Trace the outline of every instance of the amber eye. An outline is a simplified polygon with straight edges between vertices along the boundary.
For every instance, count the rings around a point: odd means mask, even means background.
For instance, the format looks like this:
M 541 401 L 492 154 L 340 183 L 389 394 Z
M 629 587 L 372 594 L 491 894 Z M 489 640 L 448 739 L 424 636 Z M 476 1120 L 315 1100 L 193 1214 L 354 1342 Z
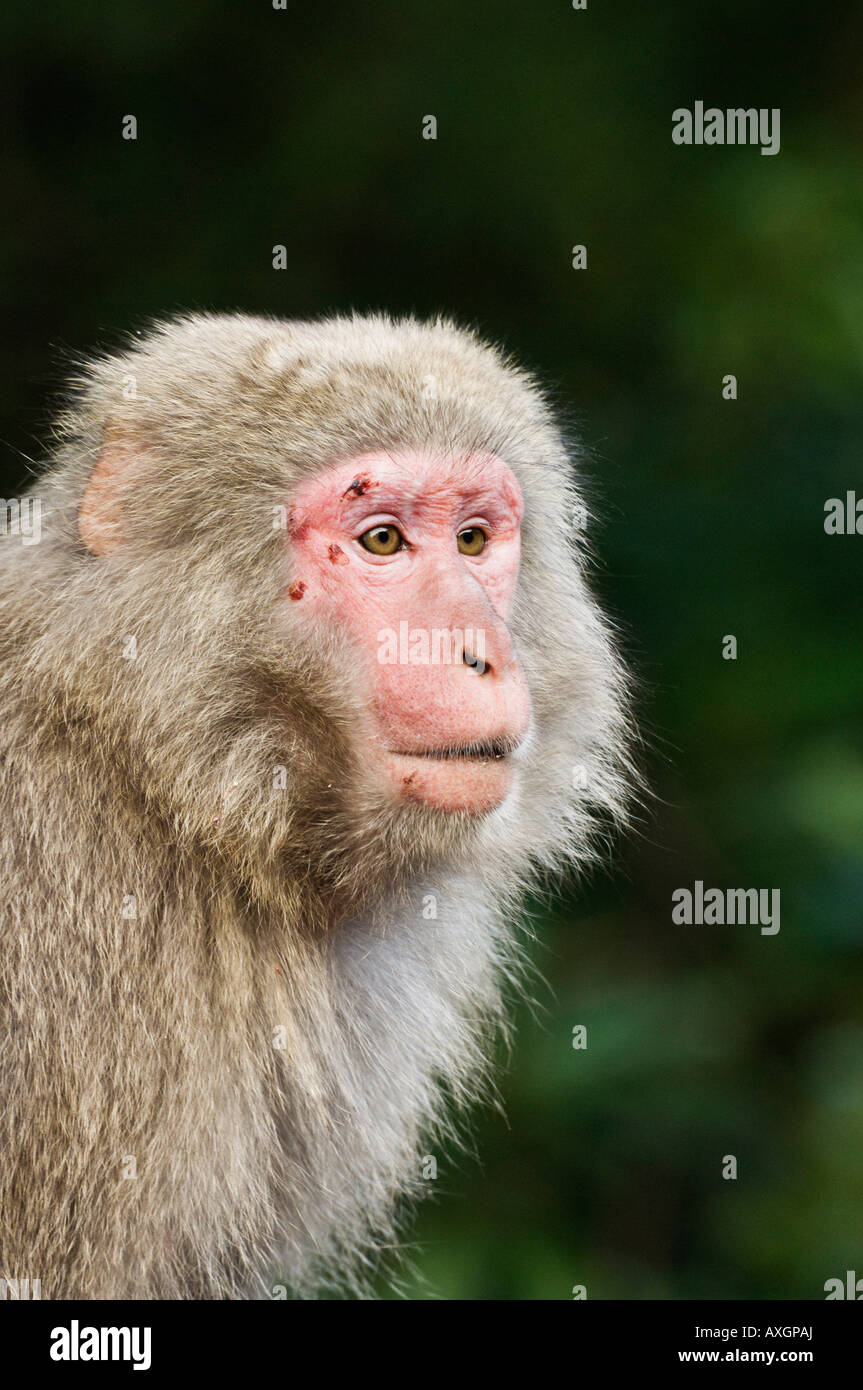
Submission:
M 359 537 L 360 543 L 371 553 L 382 556 L 387 556 L 395 553 L 405 545 L 404 539 L 400 532 L 393 524 L 374 526 Z
M 475 556 L 481 553 L 487 543 L 487 537 L 484 531 L 478 527 L 468 527 L 458 533 L 457 540 L 459 551 L 466 555 Z

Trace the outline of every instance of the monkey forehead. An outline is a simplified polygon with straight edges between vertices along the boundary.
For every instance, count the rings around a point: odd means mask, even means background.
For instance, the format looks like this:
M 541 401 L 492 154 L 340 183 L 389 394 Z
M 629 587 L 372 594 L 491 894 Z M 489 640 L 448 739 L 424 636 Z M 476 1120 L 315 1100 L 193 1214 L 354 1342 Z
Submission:
M 299 519 L 313 524 L 321 519 L 347 521 L 356 513 L 371 514 L 377 511 L 420 512 L 427 511 L 446 516 L 469 512 L 489 514 L 501 523 L 517 527 L 523 515 L 522 491 L 514 474 L 504 461 L 492 453 L 451 456 L 416 450 L 370 451 L 331 465 L 298 487 L 291 498 Z

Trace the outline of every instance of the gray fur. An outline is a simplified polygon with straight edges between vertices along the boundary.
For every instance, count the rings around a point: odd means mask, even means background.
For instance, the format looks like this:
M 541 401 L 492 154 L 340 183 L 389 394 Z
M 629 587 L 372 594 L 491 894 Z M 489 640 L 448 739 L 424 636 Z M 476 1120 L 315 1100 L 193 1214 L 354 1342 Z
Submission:
M 568 449 L 536 383 L 473 335 L 448 323 L 357 316 L 308 322 L 197 314 L 160 325 L 121 353 L 86 364 L 60 423 L 54 461 L 30 490 L 48 512 L 41 545 L 0 544 L 0 1275 L 42 1277 L 44 1296 L 211 1298 L 259 1295 L 281 1268 L 301 1296 L 331 1280 L 360 1286 L 380 1247 L 392 1244 L 395 1207 L 421 1190 L 419 1155 L 485 1087 L 486 1061 L 507 981 L 519 978 L 518 898 L 539 874 L 591 858 L 610 818 L 622 817 L 629 774 L 623 676 L 606 625 L 584 583 L 583 535 L 570 526 L 578 500 Z M 298 480 L 324 465 L 381 445 L 494 451 L 513 468 L 526 497 L 522 571 L 511 626 L 534 699 L 534 727 L 509 801 L 479 822 L 407 804 L 396 813 L 362 786 L 351 739 L 361 701 L 344 640 L 335 629 L 313 648 L 291 629 L 294 605 L 285 602 L 285 534 L 271 523 Z M 94 462 L 111 434 L 135 442 L 124 546 L 103 558 L 88 553 L 77 535 L 76 512 Z M 273 768 L 287 766 L 287 790 L 273 789 Z M 437 920 L 422 917 L 428 894 L 437 897 Z M 573 768 L 586 768 L 587 789 L 573 788 Z M 135 1156 L 137 1178 L 123 1178 L 124 1156 Z M 121 915 L 125 896 L 135 895 L 137 917 Z M 123 658 L 127 637 L 136 637 L 137 660 Z M 122 395 L 128 376 L 136 377 L 137 400 Z

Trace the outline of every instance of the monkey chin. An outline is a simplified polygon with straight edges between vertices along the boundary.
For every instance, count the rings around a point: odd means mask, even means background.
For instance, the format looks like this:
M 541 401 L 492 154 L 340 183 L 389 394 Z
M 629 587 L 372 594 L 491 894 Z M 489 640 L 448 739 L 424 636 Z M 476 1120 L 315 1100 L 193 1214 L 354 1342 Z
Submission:
M 401 800 L 422 804 L 442 812 L 459 812 L 478 816 L 493 811 L 503 803 L 512 788 L 513 770 L 508 757 L 483 757 L 387 752 L 385 766 L 389 782 Z

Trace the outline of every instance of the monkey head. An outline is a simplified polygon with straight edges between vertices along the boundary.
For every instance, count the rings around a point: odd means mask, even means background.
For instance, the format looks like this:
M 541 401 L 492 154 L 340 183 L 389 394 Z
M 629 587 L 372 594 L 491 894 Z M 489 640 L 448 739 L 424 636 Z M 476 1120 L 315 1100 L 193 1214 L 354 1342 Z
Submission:
M 53 479 L 65 593 L 89 619 L 69 634 L 57 709 L 75 710 L 75 727 L 94 736 L 107 774 L 123 777 L 150 812 L 166 817 L 178 842 L 202 841 L 252 886 L 276 881 L 286 862 L 354 894 L 442 861 L 500 863 L 502 849 L 515 874 L 587 849 L 597 810 L 616 810 L 624 783 L 623 682 L 606 625 L 584 582 L 583 507 L 573 479 L 571 451 L 534 381 L 473 335 L 442 321 L 426 324 L 370 316 L 297 323 L 239 316 L 199 315 L 160 326 L 125 353 L 89 363 L 61 426 L 64 441 Z

